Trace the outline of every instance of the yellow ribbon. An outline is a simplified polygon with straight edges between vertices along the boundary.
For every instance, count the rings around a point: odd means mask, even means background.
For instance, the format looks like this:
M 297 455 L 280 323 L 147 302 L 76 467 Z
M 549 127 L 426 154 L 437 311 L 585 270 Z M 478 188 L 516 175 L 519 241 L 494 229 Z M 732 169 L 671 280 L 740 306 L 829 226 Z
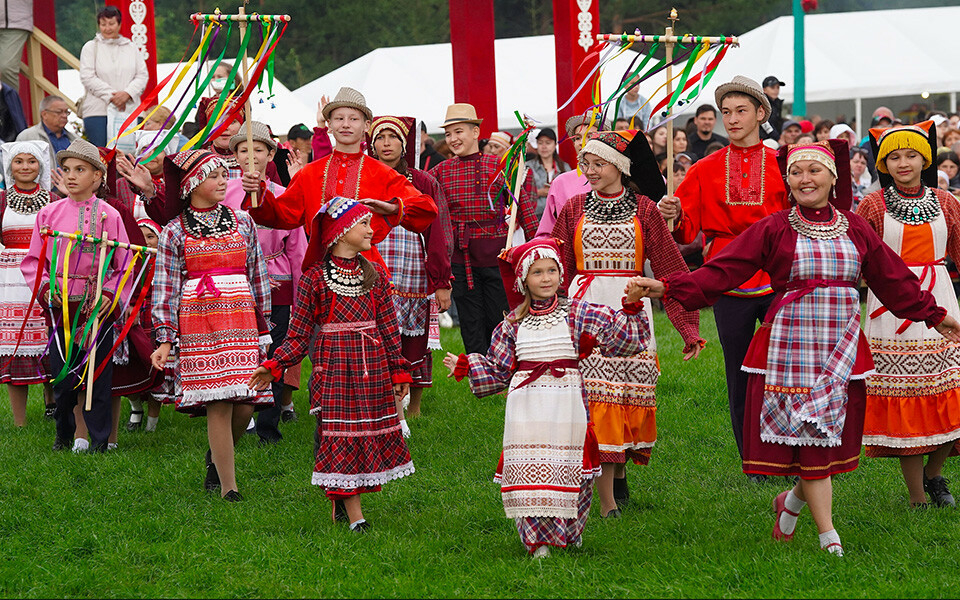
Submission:
M 133 258 L 130 260 L 126 270 L 122 276 L 114 297 L 110 310 L 107 314 L 112 314 L 117 305 L 118 305 L 121 294 L 128 279 L 132 272 L 137 260 L 143 256 L 142 250 L 137 250 Z

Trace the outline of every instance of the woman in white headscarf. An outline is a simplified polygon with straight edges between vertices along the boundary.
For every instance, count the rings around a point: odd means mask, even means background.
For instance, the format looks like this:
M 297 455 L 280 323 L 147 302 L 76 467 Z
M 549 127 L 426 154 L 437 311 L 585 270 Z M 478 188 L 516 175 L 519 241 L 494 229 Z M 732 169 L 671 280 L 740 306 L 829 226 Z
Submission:
M 6 189 L 0 191 L 0 242 L 3 246 L 0 256 L 0 382 L 6 383 L 15 425 L 22 428 L 26 423 L 26 405 L 29 385 L 43 383 L 48 416 L 52 416 L 53 404 L 50 387 L 45 383 L 50 379 L 49 367 L 45 357 L 48 333 L 41 306 L 36 302 L 30 304 L 32 290 L 28 288 L 19 267 L 27 253 L 37 214 L 40 209 L 59 198 L 50 192 L 51 182 L 48 143 L 40 141 L 23 141 L 3 144 L 0 148 Z

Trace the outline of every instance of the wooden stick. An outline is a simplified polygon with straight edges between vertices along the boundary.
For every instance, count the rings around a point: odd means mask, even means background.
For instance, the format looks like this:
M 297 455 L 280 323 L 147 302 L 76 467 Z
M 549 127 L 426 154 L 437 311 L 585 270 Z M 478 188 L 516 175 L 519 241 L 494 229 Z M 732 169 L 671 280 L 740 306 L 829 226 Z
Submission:
M 88 412 L 92 410 L 93 378 L 96 361 L 97 341 L 100 317 L 98 303 L 102 297 L 103 279 L 103 268 L 108 244 L 104 243 L 103 236 L 103 224 L 107 217 L 107 212 L 101 213 L 101 231 L 99 260 L 98 264 L 93 265 L 97 270 L 97 280 L 96 293 L 94 304 L 96 312 L 91 330 L 90 349 L 88 356 L 86 371 L 86 393 L 85 410 Z
M 241 14 L 234 15 L 218 14 L 207 14 L 195 13 L 190 16 L 190 21 L 196 21 L 209 22 L 213 21 L 260 22 L 268 21 L 285 22 L 290 22 L 292 18 L 288 15 L 262 15 L 256 14 L 247 15 L 241 11 Z
M 153 254 L 157 254 L 158 250 L 153 248 L 131 244 L 124 242 L 120 242 L 88 235 L 79 235 L 75 233 L 62 232 L 43 227 L 40 232 L 42 236 L 46 236 L 68 238 L 77 241 L 81 240 L 87 242 L 91 242 L 95 244 L 103 243 L 110 247 L 124 248 L 129 250 L 145 252 Z
M 694 36 L 690 35 L 676 36 L 672 34 L 664 36 L 655 35 L 600 34 L 597 34 L 597 41 L 616 42 L 655 42 L 676 44 L 677 43 L 683 43 L 687 44 L 694 43 L 724 44 L 729 45 L 739 46 L 739 40 L 737 36 Z
M 515 200 L 512 205 L 508 225 L 508 230 L 506 242 L 504 250 L 506 250 L 512 247 L 514 234 L 515 234 L 517 225 L 518 210 L 521 194 L 521 190 L 526 177 L 526 169 L 525 165 L 521 164 L 518 170 L 515 189 L 517 190 Z
M 667 196 L 670 197 L 674 195 L 674 178 L 673 163 L 674 159 L 673 144 L 673 120 L 668 118 L 672 115 L 672 108 L 668 108 L 667 137 L 666 147 L 667 151 L 667 162 L 666 166 L 667 174 Z M 673 93 L 673 76 L 671 63 L 673 58 L 674 43 L 669 41 L 665 43 L 666 53 L 666 57 L 667 99 L 671 98 Z M 670 13 L 669 18 L 672 24 L 665 29 L 665 38 L 669 39 L 674 37 L 674 28 L 675 22 L 678 18 L 676 9 L 674 7 Z M 667 222 L 668 231 L 673 231 L 674 227 L 674 219 L 669 219 Z
M 254 161 L 253 143 L 252 122 L 252 109 L 250 100 L 248 95 L 245 105 L 245 120 L 248 163 L 247 172 L 253 173 L 255 168 Z M 243 19 L 245 16 L 245 5 L 239 6 L 239 26 L 241 41 L 247 28 L 247 23 L 249 19 Z M 245 49 L 242 58 L 243 64 L 243 85 L 245 91 L 249 85 L 248 76 L 248 58 Z M 251 200 L 251 206 L 254 208 L 258 207 L 258 193 L 255 191 L 250 194 Z

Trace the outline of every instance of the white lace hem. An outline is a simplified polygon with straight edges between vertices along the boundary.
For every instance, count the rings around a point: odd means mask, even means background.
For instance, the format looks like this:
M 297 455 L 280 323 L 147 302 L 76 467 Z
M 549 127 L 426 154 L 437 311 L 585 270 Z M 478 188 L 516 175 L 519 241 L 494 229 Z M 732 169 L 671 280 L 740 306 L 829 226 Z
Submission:
M 33 347 L 21 345 L 16 352 L 16 357 L 34 357 L 43 356 L 46 351 L 46 345 Z M 0 358 L 7 360 L 12 356 L 14 356 L 12 345 L 11 347 L 0 347 Z
M 842 441 L 840 437 L 832 438 L 791 437 L 761 433 L 760 437 L 762 442 L 769 443 L 776 443 L 791 446 L 808 446 L 831 447 L 841 446 Z
M 415 470 L 413 462 L 409 462 L 388 471 L 377 473 L 343 474 L 337 473 L 322 473 L 314 472 L 312 476 L 312 484 L 323 487 L 341 489 L 354 489 L 362 487 L 372 487 L 413 474 Z
M 907 438 L 899 438 L 882 435 L 863 436 L 863 445 L 880 446 L 894 448 L 910 448 L 927 446 L 942 445 L 960 439 L 960 429 L 947 433 L 931 436 Z
M 265 398 L 261 401 L 257 401 L 258 392 L 250 389 L 246 384 L 239 384 L 210 390 L 203 390 L 184 392 L 178 407 L 188 407 L 204 405 L 211 402 L 229 399 L 239 399 L 256 403 L 273 403 L 272 398 Z

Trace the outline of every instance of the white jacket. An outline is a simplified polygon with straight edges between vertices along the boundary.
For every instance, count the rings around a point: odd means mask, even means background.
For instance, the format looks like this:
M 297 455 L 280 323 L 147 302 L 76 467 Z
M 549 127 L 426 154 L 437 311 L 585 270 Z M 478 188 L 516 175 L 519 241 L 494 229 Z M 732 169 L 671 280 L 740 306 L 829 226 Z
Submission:
M 124 91 L 130 95 L 131 99 L 124 108 L 128 110 L 137 106 L 148 82 L 148 74 L 146 64 L 136 47 L 130 39 L 122 36 L 115 39 L 104 39 L 98 32 L 94 39 L 84 44 L 80 57 L 80 77 L 85 89 L 85 97 L 81 109 L 84 117 L 107 115 L 107 107 L 113 93 L 117 91 Z

